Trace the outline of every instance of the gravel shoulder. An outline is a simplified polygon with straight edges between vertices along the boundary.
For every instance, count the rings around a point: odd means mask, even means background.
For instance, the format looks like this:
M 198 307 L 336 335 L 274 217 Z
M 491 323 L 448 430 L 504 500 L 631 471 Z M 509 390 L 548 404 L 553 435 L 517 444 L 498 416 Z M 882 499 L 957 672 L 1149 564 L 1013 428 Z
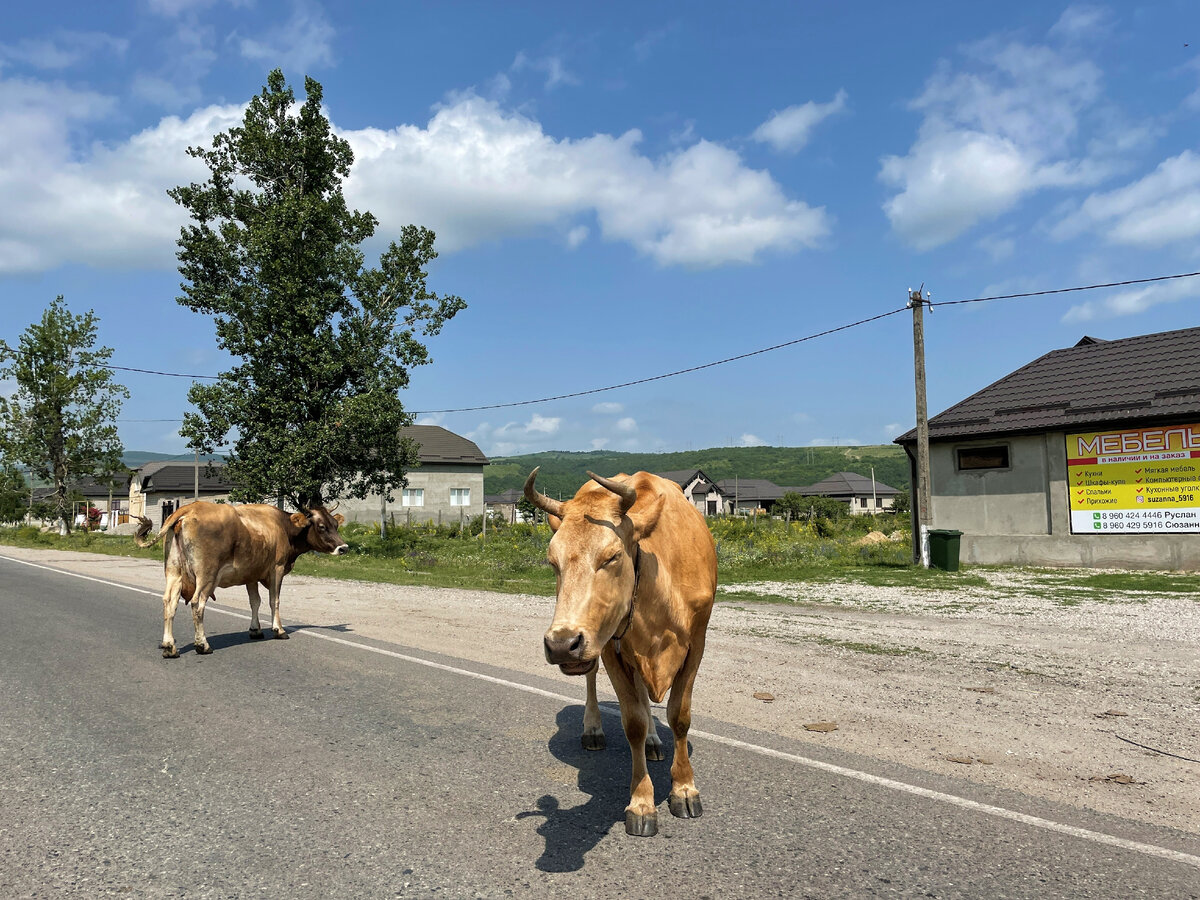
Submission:
M 1067 586 L 1072 573 L 980 572 L 989 585 L 946 592 L 852 584 L 740 584 L 730 596 L 719 596 L 693 698 L 695 714 L 956 778 L 983 783 L 1200 836 L 1200 707 L 1200 595 L 1129 592 L 1092 599 Z M 281 610 L 286 625 L 340 626 L 344 631 L 562 681 L 564 692 L 583 696 L 583 679 L 566 677 L 541 659 L 541 636 L 553 612 L 551 598 L 363 583 L 292 576 L 285 582 Z M 1 547 L 0 554 L 160 592 L 163 584 L 159 562 L 67 552 Z M 147 652 L 153 652 L 162 625 L 159 600 L 146 598 Z M 246 610 L 243 588 L 218 591 L 219 604 Z M 175 629 L 182 650 L 191 644 L 190 618 L 182 612 Z M 810 732 L 805 724 L 836 723 L 834 731 Z M 790 598 L 788 603 L 752 601 L 755 594 Z M 231 630 L 218 619 L 209 623 L 209 630 Z M 614 696 L 602 677 L 602 695 Z

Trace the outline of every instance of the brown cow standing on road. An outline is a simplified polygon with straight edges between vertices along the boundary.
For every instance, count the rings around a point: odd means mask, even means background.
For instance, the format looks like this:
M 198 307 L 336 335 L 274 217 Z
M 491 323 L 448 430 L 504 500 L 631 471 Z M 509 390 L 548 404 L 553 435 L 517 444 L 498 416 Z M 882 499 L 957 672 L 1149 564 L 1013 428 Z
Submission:
M 173 634 L 173 622 L 179 598 L 191 603 L 195 630 L 195 649 L 200 655 L 212 652 L 205 635 L 203 623 L 205 605 L 217 588 L 246 585 L 252 614 L 249 637 L 261 640 L 259 583 L 268 589 L 274 637 L 288 639 L 279 615 L 280 584 L 299 556 L 310 551 L 341 555 L 350 548 L 337 531 L 344 518 L 319 507 L 289 515 L 276 507 L 262 504 L 235 506 L 198 501 L 179 509 L 168 518 L 154 540 L 143 540 L 153 525 L 149 519 L 139 516 L 140 524 L 134 539 L 139 547 L 149 547 L 170 535 L 164 546 L 165 591 L 163 597 L 164 632 L 161 646 L 164 658 L 178 657 Z
M 647 739 L 652 734 L 651 700 L 659 703 L 670 689 L 667 717 L 675 739 L 669 811 L 680 818 L 700 817 L 702 808 L 688 752 L 692 689 L 701 658 L 716 588 L 717 563 L 714 542 L 701 514 L 687 501 L 676 484 L 646 472 L 606 479 L 595 475 L 569 501 L 556 501 L 535 491 L 536 467 L 525 482 L 524 497 L 549 514 L 553 535 L 547 556 L 558 577 L 554 620 L 544 636 L 545 657 L 568 675 L 593 675 L 601 658 L 619 699 L 623 726 L 632 754 L 631 802 L 626 809 L 626 833 L 647 837 L 658 832 L 653 786 L 647 770 Z M 584 747 L 599 748 L 595 736 L 601 726 L 591 677 L 585 714 Z M 658 743 L 656 737 L 650 745 L 652 756 Z

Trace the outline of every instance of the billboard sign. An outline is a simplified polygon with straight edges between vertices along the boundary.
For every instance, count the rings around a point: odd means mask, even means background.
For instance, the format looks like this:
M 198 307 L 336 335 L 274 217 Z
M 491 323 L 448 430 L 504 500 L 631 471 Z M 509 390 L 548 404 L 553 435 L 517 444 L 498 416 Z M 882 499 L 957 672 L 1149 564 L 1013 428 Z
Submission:
M 1200 424 L 1066 435 L 1071 533 L 1083 534 L 1200 532 Z

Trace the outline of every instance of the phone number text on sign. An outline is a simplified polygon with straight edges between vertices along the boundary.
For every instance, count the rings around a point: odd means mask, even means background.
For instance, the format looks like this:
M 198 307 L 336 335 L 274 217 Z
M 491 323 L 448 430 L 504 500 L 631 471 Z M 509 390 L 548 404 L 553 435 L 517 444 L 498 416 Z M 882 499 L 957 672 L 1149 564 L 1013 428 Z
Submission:
M 1200 424 L 1066 435 L 1069 503 L 1072 533 L 1081 534 L 1136 532 L 1200 532 Z

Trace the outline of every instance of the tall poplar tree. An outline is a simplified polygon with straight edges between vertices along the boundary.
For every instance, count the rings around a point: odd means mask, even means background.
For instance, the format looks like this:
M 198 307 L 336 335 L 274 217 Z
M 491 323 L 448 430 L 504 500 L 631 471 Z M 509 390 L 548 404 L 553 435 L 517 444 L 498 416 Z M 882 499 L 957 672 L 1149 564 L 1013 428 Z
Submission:
M 237 485 L 233 498 L 252 501 L 275 496 L 305 508 L 336 496 L 390 495 L 417 460 L 415 447 L 400 437 L 400 427 L 412 423 L 398 395 L 409 383 L 409 369 L 431 361 L 419 335 L 432 336 L 466 304 L 459 297 L 432 293 L 426 287 L 427 266 L 436 256 L 433 231 L 409 224 L 383 252 L 376 267 L 365 267 L 361 244 L 372 236 L 378 223 L 372 214 L 348 209 L 341 188 L 354 160 L 350 144 L 335 135 L 321 109 L 322 85 L 307 77 L 305 102 L 300 107 L 278 68 L 250 102 L 241 124 L 214 136 L 211 148 L 188 148 L 210 170 L 208 180 L 168 191 L 192 215 L 178 242 L 183 306 L 213 317 L 218 345 L 238 361 L 212 384 L 194 384 L 187 396 L 197 411 L 186 413 L 182 432 L 193 448 L 209 454 L 233 435 L 232 450 L 227 453 L 227 477 Z
M 62 533 L 70 531 L 70 494 L 74 485 L 87 476 L 105 477 L 122 470 L 123 448 L 115 421 L 128 390 L 114 381 L 113 372 L 105 366 L 114 351 L 106 347 L 96 348 L 97 320 L 93 310 L 79 316 L 70 312 L 60 294 L 44 312 L 40 321 L 29 326 L 21 336 L 18 348 L 6 352 L 7 364 L 0 368 L 0 377 L 15 380 L 16 392 L 8 398 L 0 397 L 0 457 L 27 467 L 33 477 L 54 486 L 49 502 Z

